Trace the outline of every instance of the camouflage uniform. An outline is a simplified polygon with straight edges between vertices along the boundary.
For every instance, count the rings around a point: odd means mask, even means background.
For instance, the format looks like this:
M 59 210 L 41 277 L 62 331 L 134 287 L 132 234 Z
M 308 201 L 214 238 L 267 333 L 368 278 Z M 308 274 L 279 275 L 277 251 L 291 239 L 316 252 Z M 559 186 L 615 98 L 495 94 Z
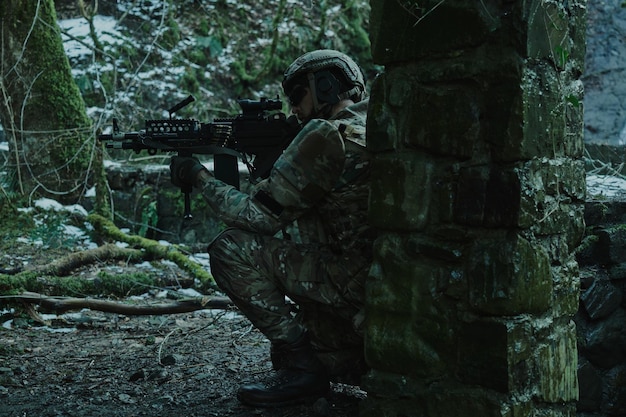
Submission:
M 202 181 L 202 192 L 209 205 L 230 228 L 221 233 L 209 247 L 212 273 L 217 283 L 257 328 L 273 342 L 291 342 L 307 328 L 317 353 L 333 375 L 345 372 L 338 365 L 353 366 L 343 361 L 345 357 L 362 357 L 362 334 L 361 327 L 365 280 L 372 258 L 373 229 L 368 224 L 367 213 L 369 186 L 370 158 L 365 148 L 365 126 L 367 101 L 362 101 L 343 110 L 330 120 L 314 119 L 309 121 L 275 164 L 269 178 L 261 182 L 248 194 L 213 178 Z M 286 240 L 280 232 L 292 224 L 296 225 L 294 236 Z M 285 296 L 297 304 L 295 312 L 292 304 L 285 302 Z

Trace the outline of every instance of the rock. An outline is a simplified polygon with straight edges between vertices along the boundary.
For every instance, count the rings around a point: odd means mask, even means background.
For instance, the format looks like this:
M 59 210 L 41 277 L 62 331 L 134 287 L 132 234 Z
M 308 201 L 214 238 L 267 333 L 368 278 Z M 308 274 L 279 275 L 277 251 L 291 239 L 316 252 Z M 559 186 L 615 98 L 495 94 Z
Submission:
M 626 358 L 623 347 L 626 346 L 626 328 L 623 326 L 626 321 L 626 311 L 622 309 L 618 309 L 614 314 L 610 315 L 607 319 L 592 323 L 585 329 L 584 334 L 579 336 L 579 340 L 584 342 L 582 347 L 584 355 L 595 365 L 601 368 L 607 369 L 622 363 Z
M 600 408 L 602 401 L 602 379 L 598 370 L 594 368 L 592 364 L 583 359 L 578 367 L 579 391 L 579 400 L 577 404 L 577 411 L 593 411 Z
M 590 287 L 582 294 L 581 301 L 590 317 L 595 320 L 609 315 L 619 307 L 622 300 L 622 293 L 609 281 L 596 279 Z
M 331 408 L 329 403 L 327 399 L 323 397 L 315 401 L 313 405 L 313 410 L 317 416 L 330 416 L 331 414 Z
M 161 381 L 167 379 L 168 375 L 167 371 L 164 369 L 160 368 L 152 370 L 148 374 L 147 379 L 150 380 L 154 380 Z
M 606 383 L 605 392 L 605 397 L 602 405 L 607 414 L 613 416 L 622 416 L 626 414 L 626 366 L 622 365 L 613 369 L 608 373 Z
M 171 354 L 166 356 L 161 359 L 161 364 L 165 366 L 172 366 L 178 364 L 179 364 L 183 361 L 183 357 L 180 355 L 175 354 Z
M 123 393 L 122 393 L 118 395 L 118 398 L 122 403 L 127 404 L 133 404 L 137 401 L 130 396 L 130 395 Z
M 134 382 L 139 380 L 141 379 L 145 379 L 147 375 L 147 373 L 145 369 L 140 369 L 142 370 L 137 371 L 130 376 L 129 379 L 130 382 Z

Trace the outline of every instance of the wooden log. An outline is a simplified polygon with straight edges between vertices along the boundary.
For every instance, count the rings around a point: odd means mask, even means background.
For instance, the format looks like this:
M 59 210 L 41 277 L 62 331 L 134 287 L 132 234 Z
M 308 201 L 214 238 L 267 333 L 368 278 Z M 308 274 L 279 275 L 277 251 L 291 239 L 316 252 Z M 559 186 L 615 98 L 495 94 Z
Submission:
M 31 292 L 25 292 L 21 294 L 10 296 L 1 296 L 2 299 L 8 299 L 25 303 L 35 304 L 47 310 L 60 314 L 70 311 L 80 310 L 85 308 L 98 311 L 128 315 L 159 315 L 185 313 L 205 309 L 230 309 L 235 307 L 228 297 L 208 297 L 181 299 L 174 302 L 155 304 L 131 304 L 107 300 L 84 298 L 60 297 L 53 297 Z

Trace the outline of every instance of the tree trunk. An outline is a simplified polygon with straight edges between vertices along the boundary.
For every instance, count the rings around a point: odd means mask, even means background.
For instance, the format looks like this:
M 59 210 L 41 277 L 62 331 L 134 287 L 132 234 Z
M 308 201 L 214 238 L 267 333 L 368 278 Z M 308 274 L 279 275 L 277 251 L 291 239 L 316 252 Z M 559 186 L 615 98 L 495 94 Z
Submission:
M 11 167 L 14 175 L 12 184 L 16 190 L 25 195 L 45 195 L 66 203 L 75 202 L 89 186 L 94 147 L 94 136 L 81 94 L 72 77 L 69 61 L 64 51 L 56 16 L 53 0 L 1 0 L 0 5 L 0 29 L 2 42 L 0 48 L 0 119 L 5 128 L 11 151 Z

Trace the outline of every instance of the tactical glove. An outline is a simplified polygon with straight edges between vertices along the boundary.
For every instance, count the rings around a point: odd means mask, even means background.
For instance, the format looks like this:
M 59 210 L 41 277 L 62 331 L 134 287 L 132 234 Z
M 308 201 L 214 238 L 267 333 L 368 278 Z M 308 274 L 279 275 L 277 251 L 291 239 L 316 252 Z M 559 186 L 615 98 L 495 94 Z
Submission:
M 172 184 L 181 188 L 189 189 L 195 185 L 199 172 L 207 169 L 201 164 L 197 158 L 193 157 L 187 157 L 175 156 L 171 158 L 170 167 L 171 180 Z

